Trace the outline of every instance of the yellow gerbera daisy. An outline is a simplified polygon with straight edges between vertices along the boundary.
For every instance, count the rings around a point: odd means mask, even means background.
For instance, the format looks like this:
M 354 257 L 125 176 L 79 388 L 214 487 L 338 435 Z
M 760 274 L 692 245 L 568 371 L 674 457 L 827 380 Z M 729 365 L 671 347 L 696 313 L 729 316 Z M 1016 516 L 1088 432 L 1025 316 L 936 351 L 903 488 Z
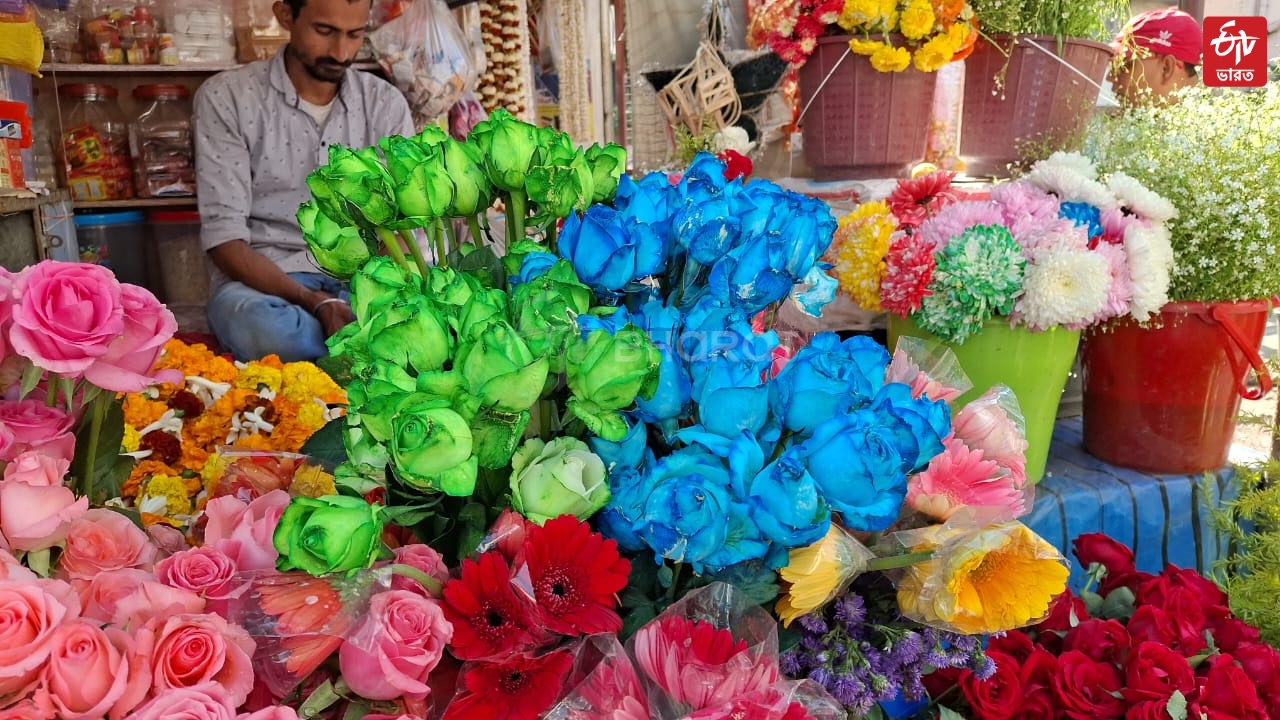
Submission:
M 1019 522 L 995 525 L 976 531 L 952 531 L 938 544 L 933 558 L 908 569 L 898 585 L 898 601 L 904 615 L 925 623 L 944 626 L 965 634 L 992 634 L 1022 627 L 1043 618 L 1054 598 L 1065 590 L 1069 570 L 1062 555 L 1051 545 Z
M 904 47 L 892 47 L 885 45 L 874 52 L 869 61 L 878 72 L 900 72 L 906 69 L 911 63 L 911 53 Z
M 816 544 L 790 551 L 788 565 L 780 571 L 780 578 L 789 585 L 776 604 L 775 610 L 785 627 L 799 617 L 817 610 L 834 598 L 865 569 L 867 563 L 874 555 L 839 525 L 832 523 L 826 536 Z

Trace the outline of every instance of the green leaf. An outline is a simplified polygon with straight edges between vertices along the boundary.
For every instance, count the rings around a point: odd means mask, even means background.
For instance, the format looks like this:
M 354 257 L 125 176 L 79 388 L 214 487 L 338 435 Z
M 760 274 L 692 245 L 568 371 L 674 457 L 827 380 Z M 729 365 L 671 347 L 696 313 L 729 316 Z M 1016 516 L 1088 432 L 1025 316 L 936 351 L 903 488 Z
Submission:
M 383 510 L 383 517 L 387 523 L 406 527 L 415 526 L 435 514 L 434 508 L 416 505 L 387 506 Z
M 861 720 L 887 720 L 888 717 L 884 710 L 878 705 L 874 705 L 869 709 L 867 713 L 861 716 Z
M 339 417 L 328 422 L 308 439 L 301 448 L 301 452 L 313 458 L 328 468 L 334 468 L 347 460 L 347 453 L 343 438 L 347 420 L 345 417 Z
M 674 580 L 674 572 L 672 568 L 664 563 L 657 571 L 657 581 L 660 587 L 664 589 L 670 588 Z
M 1080 598 L 1084 601 L 1088 613 L 1090 617 L 1096 617 L 1100 616 L 1104 601 L 1102 597 L 1096 593 L 1089 591 L 1084 591 L 1080 593 Z
M 463 558 L 471 554 L 481 545 L 488 531 L 487 509 L 484 505 L 477 503 L 467 503 L 462 509 L 458 517 L 458 557 Z
M 315 360 L 314 364 L 327 374 L 338 384 L 345 387 L 354 377 L 352 370 L 355 360 L 351 355 L 342 354 L 337 356 L 327 355 Z
M 318 717 L 324 711 L 336 703 L 341 699 L 335 690 L 332 681 L 327 681 L 314 690 L 311 694 L 302 704 L 298 711 L 299 717 L 305 720 Z
M 939 720 L 964 720 L 964 716 L 957 712 L 945 706 L 939 706 Z
M 33 391 L 38 384 L 43 375 L 43 369 L 34 364 L 30 364 L 24 371 L 22 375 L 20 389 L 20 399 L 24 398 Z
M 624 617 L 621 635 L 624 638 L 629 637 L 657 616 L 658 612 L 655 604 L 651 603 L 646 605 L 634 608 Z
M 456 250 L 448 255 L 449 266 L 476 277 L 485 287 L 494 288 L 504 288 L 506 281 L 506 271 L 501 261 L 488 246 L 477 248 L 465 255 Z
M 1166 710 L 1172 720 L 1186 720 L 1188 716 L 1188 705 L 1186 697 L 1181 692 L 1175 690 L 1169 699 L 1166 705 Z
M 64 398 L 67 405 L 67 409 L 70 410 L 76 391 L 76 380 L 73 378 L 63 377 L 59 377 L 57 384 L 58 390 L 62 398 Z M 91 399 L 86 391 L 86 397 L 82 401 L 86 407 Z
M 51 570 L 51 549 L 46 548 L 42 550 L 29 552 L 25 556 L 26 566 L 33 572 L 43 578 L 49 577 Z
M 720 570 L 709 579 L 723 581 L 732 585 L 754 604 L 763 605 L 771 602 L 777 598 L 779 591 L 776 572 L 764 566 L 761 561 L 742 563 Z
M 95 491 L 89 501 L 96 505 L 118 495 L 122 471 L 126 477 L 135 461 L 130 457 L 120 455 L 124 431 L 124 422 L 121 399 L 112 397 L 104 415 L 98 440 L 92 481 Z M 79 487 L 84 487 L 88 464 L 93 411 L 91 405 L 76 432 L 76 450 L 70 470 Z M 97 402 L 103 402 L 104 398 L 100 397 Z
M 343 720 L 360 720 L 372 712 L 371 706 L 362 702 L 351 702 L 348 706 L 343 716 Z
M 1117 619 L 1126 621 L 1132 617 L 1135 611 L 1136 599 L 1133 592 L 1129 588 L 1121 587 L 1112 591 L 1102 604 L 1100 616 L 1107 619 Z

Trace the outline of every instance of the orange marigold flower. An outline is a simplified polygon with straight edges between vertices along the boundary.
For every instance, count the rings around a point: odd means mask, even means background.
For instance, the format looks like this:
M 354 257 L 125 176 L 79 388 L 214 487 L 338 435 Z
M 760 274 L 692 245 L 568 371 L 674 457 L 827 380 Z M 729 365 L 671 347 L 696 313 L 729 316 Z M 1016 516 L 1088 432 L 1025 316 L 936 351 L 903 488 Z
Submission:
M 124 422 L 135 429 L 140 430 L 157 421 L 168 409 L 166 403 L 150 399 L 139 393 L 130 393 L 125 396 L 123 406 Z

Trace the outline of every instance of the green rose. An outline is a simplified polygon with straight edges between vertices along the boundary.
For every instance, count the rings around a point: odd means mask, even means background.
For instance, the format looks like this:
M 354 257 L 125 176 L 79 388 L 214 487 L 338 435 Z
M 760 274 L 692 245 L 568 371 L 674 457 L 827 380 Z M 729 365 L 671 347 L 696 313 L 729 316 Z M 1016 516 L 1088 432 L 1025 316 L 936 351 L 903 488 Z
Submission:
M 437 490 L 452 496 L 470 496 L 474 491 L 478 469 L 477 460 L 473 453 L 473 438 L 468 422 L 443 400 L 424 400 L 407 405 L 401 409 L 392 422 L 393 432 L 390 450 L 392 465 L 398 480 L 417 490 Z
M 486 289 L 475 293 L 460 310 L 457 320 L 458 337 L 463 340 L 475 340 L 486 327 L 495 321 L 506 322 L 508 317 L 508 304 L 509 296 L 500 289 Z
M 566 406 L 594 432 L 610 442 L 620 442 L 628 429 L 617 411 L 630 407 L 637 397 L 651 398 L 656 389 L 661 354 L 645 332 L 629 324 L 612 336 L 607 330 L 596 330 L 585 339 L 571 344 L 567 352 L 567 383 L 573 395 Z
M 378 145 L 386 159 L 386 165 L 394 184 L 398 185 L 406 181 L 412 174 L 415 167 L 428 161 L 429 154 L 428 149 L 418 143 L 415 139 L 395 135 L 386 137 L 379 141 Z
M 395 185 L 395 198 L 398 210 L 404 216 L 404 227 L 423 227 L 430 220 L 449 216 L 453 210 L 455 191 L 445 166 L 442 146 L 434 146 L 426 150 L 421 159 L 408 170 L 406 177 Z
M 369 323 L 368 340 L 369 351 L 375 362 L 389 362 L 420 373 L 440 370 L 452 355 L 454 346 L 453 334 L 445 318 L 428 297 L 418 295 L 399 300 L 381 309 Z
M 485 171 L 484 158 L 478 147 L 472 144 L 459 142 L 447 137 L 442 145 L 444 167 L 453 185 L 454 197 L 451 216 L 460 217 L 473 216 L 485 211 L 493 204 L 494 190 L 492 183 Z
M 355 377 L 347 386 L 348 404 L 349 408 L 358 409 L 378 398 L 395 395 L 401 395 L 416 392 L 416 380 L 404 368 L 392 363 L 380 362 L 370 362 L 359 367 L 355 373 Z
M 504 468 L 509 465 L 531 419 L 531 414 L 527 411 L 514 413 L 502 411 L 495 408 L 481 408 L 472 419 L 470 425 L 473 437 L 473 450 L 480 467 L 488 469 Z
M 360 365 L 370 362 L 372 359 L 368 351 L 368 341 L 367 327 L 363 326 L 358 323 L 352 323 L 347 325 L 326 340 L 330 357 L 342 357 L 349 358 L 356 365 Z
M 551 361 L 551 373 L 558 374 L 564 371 L 564 349 L 570 337 L 577 333 L 576 318 L 590 310 L 594 296 L 589 288 L 580 282 L 571 263 L 561 259 L 548 272 L 529 282 L 518 285 L 513 292 L 512 311 L 515 326 L 535 356 L 548 357 Z
M 372 147 L 357 151 L 337 145 L 330 145 L 330 163 L 310 173 L 305 180 L 319 208 L 337 223 L 344 225 L 354 224 L 367 230 L 393 222 L 397 214 L 393 190 L 394 182 L 389 172 L 377 154 L 377 149 Z
M 371 566 L 380 554 L 383 525 L 380 506 L 369 504 L 358 498 L 334 495 L 318 498 L 294 497 L 282 515 L 272 538 L 278 554 L 277 569 L 282 572 L 300 570 L 314 576 L 365 569 Z
M 559 437 L 546 444 L 538 438 L 529 439 L 511 459 L 512 472 L 510 479 L 513 508 L 528 519 L 541 525 L 550 519 L 570 513 L 583 521 L 603 507 L 611 499 L 604 462 L 581 441 L 570 437 Z
M 458 271 L 452 268 L 444 268 L 436 266 L 431 269 L 425 286 L 425 293 L 430 297 L 440 306 L 446 308 L 459 309 L 465 306 L 472 296 L 484 289 L 479 280 L 470 274 Z
M 314 201 L 308 201 L 300 206 L 297 217 L 304 239 L 320 267 L 332 276 L 345 280 L 349 279 L 379 250 L 376 242 L 371 246 L 360 229 L 353 226 L 339 224 L 323 213 Z
M 541 163 L 530 168 L 526 182 L 529 199 L 537 206 L 536 220 L 541 221 L 565 217 L 574 210 L 584 210 L 591 204 L 594 190 L 594 180 L 593 171 L 584 153 L 574 148 L 566 136 L 560 135 L 555 143 L 545 148 Z
M 347 461 L 353 467 L 371 473 L 383 471 L 390 461 L 389 452 L 385 444 L 374 439 L 365 427 L 356 423 L 356 419 L 349 416 L 343 437 L 343 442 L 347 455 Z
M 449 139 L 449 135 L 443 128 L 438 125 L 427 125 L 425 128 L 411 139 L 425 148 L 435 147 L 440 145 Z
M 468 141 L 475 144 L 484 160 L 486 172 L 496 189 L 507 192 L 523 192 L 527 175 L 539 145 L 537 127 L 517 119 L 504 109 L 497 109 L 471 130 Z
M 480 332 L 475 340 L 460 347 L 454 362 L 468 383 L 471 393 L 477 397 L 482 405 L 509 412 L 519 412 L 527 410 L 538 401 L 546 383 L 549 371 L 549 360 L 544 356 L 536 356 L 516 331 L 506 322 L 493 321 Z
M 400 299 L 420 295 L 423 285 L 420 276 L 402 267 L 389 257 L 379 255 L 374 257 L 368 262 L 351 278 L 351 305 L 356 318 L 362 323 L 369 323 L 377 309 L 387 306 Z
M 587 163 L 592 169 L 594 178 L 592 203 L 611 203 L 615 197 L 619 180 L 626 168 L 626 151 L 624 147 L 614 144 L 599 145 L 594 143 L 585 153 Z

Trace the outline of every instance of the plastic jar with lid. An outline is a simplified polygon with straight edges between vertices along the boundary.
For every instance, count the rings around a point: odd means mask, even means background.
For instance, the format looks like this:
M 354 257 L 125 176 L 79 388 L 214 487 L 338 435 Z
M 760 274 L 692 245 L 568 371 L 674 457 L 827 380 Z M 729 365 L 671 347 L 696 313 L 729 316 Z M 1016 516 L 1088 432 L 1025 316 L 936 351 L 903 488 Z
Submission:
M 137 211 L 90 213 L 76 214 L 74 221 L 80 251 L 81 261 L 99 264 L 110 268 L 120 281 L 147 287 L 147 255 L 144 213 Z
M 130 126 L 130 147 L 134 166 L 136 191 L 140 197 L 159 197 L 192 196 L 196 190 L 194 155 L 191 119 L 190 92 L 185 86 L 171 84 L 140 85 L 132 94 L 142 109 Z
M 104 84 L 85 83 L 64 85 L 59 88 L 59 95 L 72 103 L 64 118 L 62 138 L 59 149 L 67 183 L 75 200 L 84 201 L 116 200 L 133 198 L 134 194 L 129 148 L 128 123 L 117 101 L 118 93 L 114 87 Z

